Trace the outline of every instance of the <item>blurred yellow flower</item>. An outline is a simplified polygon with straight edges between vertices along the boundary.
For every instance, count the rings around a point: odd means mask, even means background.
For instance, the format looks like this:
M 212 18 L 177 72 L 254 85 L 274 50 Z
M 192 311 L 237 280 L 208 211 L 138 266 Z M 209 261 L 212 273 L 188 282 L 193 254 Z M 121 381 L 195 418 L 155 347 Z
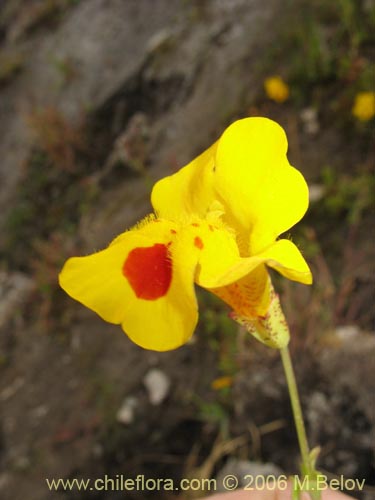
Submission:
M 368 121 L 372 119 L 375 115 L 375 92 L 366 91 L 368 92 L 361 92 L 356 95 L 354 104 L 352 110 L 354 116 L 361 121 Z
M 136 343 L 144 348 L 161 351 L 177 348 L 189 340 L 197 324 L 198 313 L 194 282 L 212 292 L 232 307 L 234 317 L 248 326 L 258 322 L 262 326 L 270 310 L 274 318 L 279 314 L 270 278 L 266 266 L 273 268 L 287 278 L 307 284 L 312 282 L 310 270 L 298 249 L 290 240 L 277 238 L 302 218 L 308 206 L 308 189 L 302 174 L 289 164 L 286 156 L 287 142 L 285 132 L 277 123 L 265 118 L 247 118 L 233 123 L 211 147 L 178 172 L 157 182 L 152 191 L 151 199 L 155 214 L 148 217 L 134 228 L 119 235 L 106 249 L 88 256 L 69 258 L 59 276 L 60 285 L 69 295 L 97 313 L 106 321 L 121 325 L 126 334 Z M 279 346 L 280 342 L 271 340 L 270 345 Z M 267 332 L 263 341 L 269 341 Z
M 272 100 L 279 103 L 283 103 L 288 99 L 289 95 L 289 88 L 287 84 L 283 80 L 280 76 L 271 76 L 264 81 L 264 85 L 265 91 L 268 97 Z
M 223 376 L 213 380 L 211 384 L 212 389 L 217 390 L 222 390 L 220 389 L 231 387 L 233 383 L 233 377 L 229 376 Z

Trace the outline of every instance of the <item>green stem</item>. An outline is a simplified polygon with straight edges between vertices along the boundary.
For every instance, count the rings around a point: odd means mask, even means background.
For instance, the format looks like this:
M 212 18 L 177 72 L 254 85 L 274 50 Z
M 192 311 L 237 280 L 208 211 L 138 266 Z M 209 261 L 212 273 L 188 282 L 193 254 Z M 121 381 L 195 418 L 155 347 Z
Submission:
M 280 349 L 281 356 L 286 377 L 293 413 L 297 433 L 302 460 L 303 469 L 304 473 L 308 475 L 313 472 L 311 465 L 310 454 L 309 449 L 302 413 L 298 392 L 296 381 L 290 355 L 288 347 L 287 346 Z

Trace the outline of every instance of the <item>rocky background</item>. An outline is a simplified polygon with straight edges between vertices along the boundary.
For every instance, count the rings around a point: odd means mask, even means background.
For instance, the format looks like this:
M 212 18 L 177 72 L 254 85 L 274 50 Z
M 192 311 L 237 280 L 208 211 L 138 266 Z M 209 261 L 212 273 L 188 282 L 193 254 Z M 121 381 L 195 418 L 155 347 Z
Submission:
M 304 251 L 314 273 L 315 284 L 311 289 L 274 277 L 293 333 L 292 348 L 311 444 L 322 446 L 318 467 L 329 474 L 367 480 L 364 492 L 350 492 L 356 498 L 374 498 L 374 459 L 374 279 L 373 210 L 374 120 L 364 121 L 352 114 L 356 94 L 374 89 L 375 13 L 373 1 L 189 0 L 1 0 L 0 9 L 0 497 L 5 500 L 122 499 L 125 492 L 49 491 L 45 480 L 145 475 L 150 478 L 219 477 L 225 468 L 238 475 L 254 470 L 254 464 L 268 463 L 287 475 L 298 471 L 298 448 L 278 352 L 265 349 L 228 319 L 226 307 L 200 290 L 201 319 L 192 343 L 172 353 L 149 353 L 132 344 L 118 328 L 107 324 L 65 296 L 57 284 L 57 274 L 67 257 L 102 248 L 115 236 L 150 211 L 149 194 L 153 181 L 178 169 L 213 142 L 233 119 L 257 114 L 278 120 L 288 132 L 291 162 L 302 171 L 310 184 L 311 206 L 308 214 L 291 235 Z M 264 92 L 263 80 L 272 75 L 282 75 L 291 92 L 284 103 L 275 102 Z M 142 492 L 126 492 L 126 498 L 187 499 L 210 492 Z

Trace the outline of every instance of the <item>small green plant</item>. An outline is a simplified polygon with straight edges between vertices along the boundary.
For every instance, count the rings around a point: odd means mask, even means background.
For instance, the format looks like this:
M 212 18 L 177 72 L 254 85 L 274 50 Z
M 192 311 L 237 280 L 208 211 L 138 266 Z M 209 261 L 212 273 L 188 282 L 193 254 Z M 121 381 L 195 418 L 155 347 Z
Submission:
M 208 403 L 202 400 L 201 399 L 198 406 L 199 412 L 199 416 L 202 420 L 207 421 L 214 423 L 219 424 L 220 427 L 226 426 L 228 422 L 229 417 L 227 409 L 218 401 L 213 401 L 215 402 Z
M 372 207 L 374 202 L 375 181 L 371 173 L 363 172 L 356 176 L 342 175 L 338 176 L 333 169 L 326 167 L 322 173 L 322 178 L 326 188 L 326 195 L 323 200 L 324 208 L 325 213 L 334 216 L 338 216 L 345 215 L 349 224 L 355 224 L 359 222 L 364 212 L 368 211 Z
M 332 104 L 335 108 L 335 102 L 341 94 L 350 101 L 357 90 L 363 89 L 371 90 L 373 83 L 373 68 L 370 62 L 371 56 L 368 48 L 374 43 L 375 21 L 375 13 L 373 7 L 370 13 L 365 10 L 364 2 L 358 2 L 354 0 L 340 0 L 336 2 L 328 2 L 324 0 L 313 2 L 302 0 L 296 10 L 291 2 L 290 19 L 282 37 L 283 42 L 276 48 L 272 49 L 269 56 L 272 62 L 279 58 L 284 59 L 284 55 L 288 53 L 288 80 L 291 84 L 293 97 L 301 104 L 306 105 L 318 98 L 317 91 L 317 85 L 329 88 L 345 81 L 346 85 L 337 89 Z

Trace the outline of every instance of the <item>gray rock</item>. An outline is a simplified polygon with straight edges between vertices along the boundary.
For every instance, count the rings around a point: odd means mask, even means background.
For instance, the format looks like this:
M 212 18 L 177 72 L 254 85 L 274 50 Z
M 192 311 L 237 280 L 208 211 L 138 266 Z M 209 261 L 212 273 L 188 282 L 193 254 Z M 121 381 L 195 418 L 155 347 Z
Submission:
M 320 201 L 323 197 L 325 193 L 325 189 L 323 185 L 317 184 L 312 184 L 310 185 L 309 186 L 309 199 L 310 203 L 314 203 Z
M 361 333 L 360 328 L 356 325 L 342 325 L 344 326 L 337 327 L 335 330 L 335 335 L 342 341 L 355 340 L 356 337 Z
M 0 329 L 12 318 L 16 315 L 18 310 L 29 296 L 34 287 L 34 281 L 22 273 L 16 272 L 11 273 L 3 271 L 0 271 Z
M 135 414 L 135 410 L 138 404 L 137 398 L 130 396 L 126 397 L 116 415 L 116 420 L 120 423 L 126 425 L 130 425 L 134 420 Z
M 156 406 L 160 404 L 165 400 L 168 395 L 170 388 L 171 384 L 170 380 L 166 374 L 162 371 L 158 369 L 152 369 L 144 376 L 143 382 L 147 390 L 149 398 L 151 404 Z
M 316 109 L 309 107 L 310 108 L 306 108 L 301 111 L 300 115 L 303 125 L 305 132 L 309 135 L 316 135 L 319 131 L 320 127 L 318 119 L 318 117 Z
M 323 466 L 348 476 L 355 476 L 358 469 L 365 468 L 366 461 L 374 451 L 373 434 L 375 426 L 374 398 L 375 390 L 375 335 L 355 330 L 355 335 L 341 335 L 341 344 L 322 351 L 317 361 L 324 391 L 318 390 L 306 399 L 306 415 L 311 443 L 319 443 L 322 447 L 327 443 L 332 442 L 336 444 L 335 448 L 328 454 L 320 459 Z
M 69 120 L 75 121 L 87 110 L 93 110 L 99 107 L 138 73 L 145 63 L 148 53 L 148 45 L 151 38 L 162 29 L 172 23 L 178 23 L 179 3 L 166 0 L 159 0 L 152 5 L 152 15 L 149 15 L 150 3 L 146 0 L 135 2 L 124 2 L 120 0 L 91 0 L 87 2 L 81 2 L 68 13 L 56 30 L 28 39 L 27 45 L 20 43 L 20 50 L 25 51 L 25 63 L 19 75 L 2 92 L 0 103 L 0 155 L 2 159 L 0 168 L 0 225 L 7 213 L 31 145 L 27 117 L 33 109 L 50 106 L 57 108 Z M 77 72 L 77 77 L 62 85 L 57 62 L 70 60 Z
M 33 33 L 27 41 L 10 42 L 14 50 L 20 49 L 25 53 L 22 71 L 15 75 L 11 83 L 1 90 L 0 119 L 0 229 L 11 209 L 17 187 L 32 144 L 27 118 L 34 109 L 53 107 L 73 124 L 89 111 L 93 112 L 113 102 L 113 121 L 106 126 L 115 134 L 120 134 L 118 123 L 128 119 L 133 112 L 135 95 L 146 113 L 151 105 L 156 111 L 152 125 L 153 154 L 154 178 L 165 174 L 171 169 L 171 158 L 181 165 L 211 142 L 243 105 L 244 97 L 255 95 L 262 77 L 259 67 L 259 47 L 266 47 L 276 36 L 278 23 L 274 22 L 283 8 L 281 0 L 271 0 L 265 4 L 262 0 L 239 0 L 232 2 L 209 0 L 198 6 L 194 3 L 164 0 L 153 1 L 151 12 L 149 1 L 125 2 L 121 0 L 92 0 L 80 2 L 68 11 L 57 28 L 53 30 Z M 140 186 L 130 187 L 131 193 L 137 191 L 140 199 L 134 200 L 123 185 L 109 197 L 115 205 L 111 224 L 104 218 L 100 227 L 105 245 L 118 229 L 123 230 L 129 218 L 132 224 L 140 211 L 145 213 L 147 205 L 143 191 L 150 191 L 143 179 L 144 189 Z M 75 77 L 62 82 L 61 61 L 68 61 L 74 68 Z M 135 211 L 124 217 L 130 206 L 136 207 Z M 158 92 L 146 91 L 156 87 Z M 147 104 L 141 104 L 145 97 Z M 0 230 L 0 244 L 3 237 Z

